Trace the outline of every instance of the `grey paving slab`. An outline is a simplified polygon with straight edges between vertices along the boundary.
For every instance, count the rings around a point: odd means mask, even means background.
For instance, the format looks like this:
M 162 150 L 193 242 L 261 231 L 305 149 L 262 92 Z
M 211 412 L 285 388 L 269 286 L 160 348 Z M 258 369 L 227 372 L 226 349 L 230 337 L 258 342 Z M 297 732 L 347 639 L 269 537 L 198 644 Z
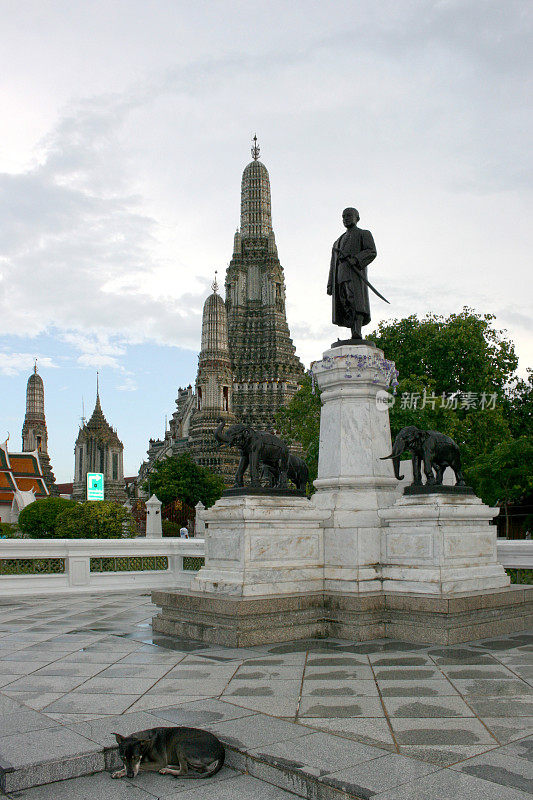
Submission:
M 21 691 L 22 692 L 38 690 L 42 692 L 67 692 L 79 686 L 87 680 L 87 676 L 75 676 L 71 677 L 63 676 L 52 676 L 31 674 L 21 677 L 9 684 L 9 690 L 13 692 Z
M 340 681 L 308 680 L 304 679 L 301 689 L 302 696 L 310 696 L 323 698 L 341 696 L 372 696 L 377 694 L 377 687 L 375 693 L 371 686 L 376 682 L 369 680 Z
M 101 772 L 96 774 L 55 782 L 46 786 L 37 786 L 24 790 L 15 796 L 21 800 L 154 800 L 157 796 L 138 785 L 134 785 L 129 781 L 112 779 L 108 772 Z M 170 782 L 173 778 L 167 777 L 168 785 L 170 791 L 172 786 Z
M 411 697 L 414 689 L 418 697 L 423 697 L 458 696 L 458 690 L 448 681 L 443 679 L 441 680 L 426 680 L 418 681 L 414 685 L 412 681 L 380 680 L 378 682 L 379 689 L 383 697 Z
M 332 700 L 328 698 L 324 700 L 318 698 L 306 696 L 308 697 L 302 697 L 299 710 L 299 718 L 310 717 L 336 717 L 340 718 L 355 717 L 376 717 L 380 718 L 384 717 L 384 712 L 382 704 L 379 698 L 367 697 L 359 696 L 355 698 L 351 696 L 347 697 L 343 696 L 336 698 Z
M 228 699 L 234 704 L 243 708 L 264 713 L 277 717 L 294 719 L 299 705 L 299 697 L 293 697 L 278 696 L 272 697 L 246 697 L 231 695 L 231 696 L 223 694 L 220 699 Z
M 233 677 L 233 681 L 252 680 L 260 681 L 271 680 L 273 681 L 278 680 L 301 680 L 303 673 L 303 665 L 283 666 L 282 667 L 276 666 L 267 667 L 263 666 L 253 666 L 249 664 L 247 665 L 241 665 Z
M 97 715 L 101 713 L 121 713 L 138 700 L 138 695 L 126 695 L 94 694 L 72 692 L 56 700 L 46 707 L 46 711 L 65 713 L 74 713 L 78 712 L 82 713 L 93 712 Z
M 301 684 L 301 680 L 286 680 L 282 681 L 274 680 L 267 683 L 254 680 L 242 679 L 244 680 L 232 680 L 225 688 L 222 696 L 249 697 L 282 697 L 297 698 L 300 694 Z
M 385 708 L 390 717 L 410 717 L 414 718 L 418 717 L 422 718 L 437 717 L 474 717 L 473 713 L 466 703 L 459 697 L 421 698 L 415 695 L 411 697 L 390 697 L 384 698 Z
M 484 717 L 483 722 L 502 744 L 522 738 L 533 732 L 533 716 L 519 716 L 517 717 Z
M 173 692 L 177 694 L 187 695 L 189 694 L 194 695 L 203 694 L 207 696 L 217 696 L 224 690 L 227 684 L 227 679 L 217 680 L 206 680 L 190 679 L 186 680 L 179 678 L 168 678 L 164 677 L 149 691 L 159 694 L 169 694 Z
M 368 655 L 368 659 L 374 668 L 385 667 L 407 668 L 410 667 L 425 667 L 434 668 L 434 663 L 428 655 L 418 652 L 411 654 L 405 652 L 391 653 L 382 653 L 372 653 Z
M 531 795 L 520 790 L 507 788 L 504 795 L 500 785 L 452 770 L 444 769 L 419 779 L 415 782 L 406 783 L 401 786 L 386 790 L 375 795 L 376 800 L 495 800 L 531 800 Z
M 420 761 L 397 754 L 388 754 L 380 758 L 358 764 L 357 767 L 352 767 L 329 774 L 322 779 L 324 783 L 354 796 L 371 798 L 375 794 L 403 784 L 415 782 L 422 777 L 439 770 L 439 766 Z
M 9 687 L 4 687 L 5 693 L 13 698 L 18 700 L 26 706 L 37 711 L 40 711 L 54 701 L 62 697 L 64 693 L 58 693 L 42 692 L 39 690 L 24 692 L 9 692 Z
M 173 722 L 153 718 L 155 717 L 145 712 L 136 712 L 136 713 L 107 716 L 83 722 L 66 724 L 73 731 L 105 747 L 111 747 L 116 745 L 115 732 L 124 735 L 129 735 L 135 732 L 156 727 L 173 727 Z
M 490 697 L 499 697 L 501 698 L 519 696 L 530 696 L 530 699 L 533 703 L 533 688 L 524 681 L 517 679 L 493 680 L 489 679 L 475 680 L 458 680 L 451 678 L 450 679 L 459 692 L 465 696 Z
M 205 725 L 222 740 L 246 750 L 259 748 L 264 745 L 296 738 L 307 734 L 304 727 L 290 722 L 281 720 L 261 714 L 254 714 L 249 716 L 212 723 Z
M 499 749 L 498 753 L 502 755 L 506 754 L 515 757 L 519 757 L 525 759 L 533 765 L 533 735 L 507 745 Z
M 99 752 L 100 748 L 95 743 L 80 735 L 63 727 L 51 727 L 43 729 L 14 734 L 0 738 L 0 763 L 4 767 L 9 766 L 17 768 L 86 753 Z
M 412 681 L 442 680 L 442 675 L 440 671 L 433 667 L 375 667 L 374 670 L 375 677 L 378 682 L 382 680 L 388 680 L 401 681 L 399 680 Z
M 445 675 L 452 680 L 495 680 L 516 679 L 516 674 L 511 670 L 502 664 L 496 665 L 468 665 L 463 667 L 456 665 L 444 665 L 440 668 Z
M 533 763 L 526 758 L 513 756 L 509 753 L 502 753 L 495 750 L 487 753 L 474 757 L 460 764 L 455 765 L 451 768 L 481 779 L 498 784 L 504 789 L 512 788 L 533 794 Z
M 249 752 L 252 756 L 267 758 L 270 763 L 284 765 L 288 768 L 291 764 L 298 769 L 304 767 L 313 770 L 313 774 L 324 774 L 371 760 L 382 758 L 385 754 L 384 750 L 344 739 L 324 732 L 307 734 L 297 739 L 274 744 L 264 745 Z
M 533 716 L 533 697 L 520 697 L 504 698 L 496 697 L 484 698 L 471 696 L 469 699 L 469 703 L 473 709 L 481 718 L 501 716 L 507 717 L 512 716 Z
M 156 678 L 115 678 L 103 677 L 99 676 L 86 679 L 82 686 L 78 687 L 79 692 L 94 694 L 103 694 L 108 693 L 112 695 L 139 695 L 143 694 L 154 686 L 158 679 Z
M 127 709 L 127 713 L 137 711 L 146 710 L 169 707 L 174 704 L 189 703 L 200 700 L 206 699 L 208 695 L 183 695 L 175 692 L 164 694 L 154 694 L 148 693 L 142 696 L 137 700 Z
M 494 739 L 481 722 L 474 718 L 423 718 L 411 719 L 395 717 L 390 720 L 398 744 L 427 745 L 474 745 L 486 743 L 490 745 L 494 743 Z
M 39 730 L 44 728 L 57 727 L 57 723 L 40 714 L 36 711 L 21 707 L 25 710 L 14 711 L 0 715 L 0 738 L 7 736 L 34 730 Z
M 97 663 L 71 662 L 66 663 L 61 660 L 37 669 L 33 674 L 36 676 L 47 676 L 74 677 L 79 676 L 89 678 L 99 673 L 105 668 L 105 664 Z
M 194 788 L 190 788 L 190 783 L 185 792 L 175 795 L 184 800 L 213 800 L 215 795 L 217 800 L 294 800 L 295 795 L 277 787 L 259 780 L 249 775 L 239 775 L 220 782 L 216 786 L 216 796 L 212 785 L 207 781 L 202 781 L 201 785 L 195 784 Z M 172 800 L 172 796 L 168 796 L 163 800 Z
M 473 756 L 489 751 L 491 747 L 498 748 L 499 746 L 495 740 L 492 745 L 487 744 L 474 746 L 462 745 L 442 745 L 438 746 L 432 745 L 401 745 L 400 750 L 401 754 L 408 756 L 444 767 L 463 761 Z
M 382 718 L 369 718 L 358 717 L 354 718 L 305 718 L 300 721 L 302 726 L 324 730 L 339 736 L 374 746 L 396 751 L 396 746 L 386 720 Z
M 49 663 L 50 659 L 46 659 L 38 662 L 32 661 L 30 664 L 27 660 L 21 661 L 0 661 L 0 674 L 2 677 L 10 675 L 25 675 L 46 666 Z
M 338 668 L 332 667 L 324 667 L 307 664 L 305 670 L 305 681 L 335 681 L 342 682 L 358 680 L 372 680 L 374 677 L 370 666 L 348 667 L 342 667 Z
M 274 655 L 263 654 L 252 658 L 247 658 L 243 660 L 243 666 L 259 667 L 263 667 L 300 665 L 304 665 L 306 661 L 306 652 L 298 653 Z M 187 659 L 194 658 L 189 656 Z
M 99 678 L 134 678 L 158 680 L 164 676 L 169 674 L 171 668 L 169 664 L 152 665 L 140 664 L 121 664 L 120 662 L 99 671 Z
M 214 699 L 203 699 L 194 702 L 170 705 L 165 708 L 154 709 L 151 713 L 155 718 L 167 720 L 178 726 L 200 726 L 210 723 L 215 723 L 249 716 L 254 713 L 248 709 Z

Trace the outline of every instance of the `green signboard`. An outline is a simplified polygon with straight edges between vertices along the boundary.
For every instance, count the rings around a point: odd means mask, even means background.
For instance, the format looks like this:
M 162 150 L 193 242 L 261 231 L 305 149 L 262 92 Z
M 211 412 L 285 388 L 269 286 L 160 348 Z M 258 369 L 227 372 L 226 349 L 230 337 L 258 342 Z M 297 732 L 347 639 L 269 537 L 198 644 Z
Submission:
M 104 501 L 104 475 L 101 473 L 87 473 L 87 500 L 92 501 Z

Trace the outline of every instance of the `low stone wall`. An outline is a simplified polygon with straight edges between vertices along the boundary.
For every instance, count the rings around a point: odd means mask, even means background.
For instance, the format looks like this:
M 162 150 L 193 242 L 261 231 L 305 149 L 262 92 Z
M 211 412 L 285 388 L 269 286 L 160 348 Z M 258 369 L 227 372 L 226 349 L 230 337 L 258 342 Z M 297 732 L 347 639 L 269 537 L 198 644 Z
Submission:
M 204 562 L 205 544 L 203 539 L 183 539 L 168 537 L 157 539 L 144 537 L 133 539 L 18 539 L 0 540 L 0 597 L 19 595 L 90 591 L 125 590 L 131 588 L 143 588 L 168 587 L 189 588 L 192 579 Z

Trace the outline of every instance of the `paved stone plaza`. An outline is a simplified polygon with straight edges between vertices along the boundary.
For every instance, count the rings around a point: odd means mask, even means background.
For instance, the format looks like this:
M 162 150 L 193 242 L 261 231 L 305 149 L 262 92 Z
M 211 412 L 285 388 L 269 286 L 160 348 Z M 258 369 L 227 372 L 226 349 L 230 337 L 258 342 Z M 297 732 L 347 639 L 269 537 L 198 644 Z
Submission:
M 468 798 L 528 798 L 533 794 L 533 633 L 524 633 L 452 647 L 421 646 L 388 639 L 360 643 L 332 640 L 318 640 L 234 650 L 159 637 L 152 639 L 151 619 L 156 611 L 147 593 L 16 598 L 0 604 L 0 763 L 7 768 L 5 787 L 26 800 L 79 797 L 144 799 L 183 796 L 194 798 L 286 798 L 286 790 L 305 795 L 294 775 L 313 777 L 333 793 L 319 796 L 376 798 L 380 800 Z M 236 750 L 229 766 L 255 775 L 243 775 L 227 767 L 217 776 L 217 791 L 207 782 L 200 785 L 152 774 L 139 775 L 132 785 L 127 781 L 113 782 L 103 770 L 111 764 L 107 750 L 114 745 L 113 733 L 171 724 L 195 725 L 211 729 Z M 81 756 L 94 758 L 94 775 L 25 790 L 29 766 L 54 759 L 75 759 Z M 283 767 L 286 785 L 272 776 Z

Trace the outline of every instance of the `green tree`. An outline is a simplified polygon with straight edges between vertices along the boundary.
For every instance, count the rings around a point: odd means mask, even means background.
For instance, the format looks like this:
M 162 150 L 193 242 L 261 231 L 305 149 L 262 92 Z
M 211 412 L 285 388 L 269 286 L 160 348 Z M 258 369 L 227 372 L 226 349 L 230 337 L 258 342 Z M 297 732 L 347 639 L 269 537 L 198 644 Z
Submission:
M 394 360 L 402 379 L 417 376 L 432 381 L 437 392 L 448 395 L 458 392 L 497 393 L 499 399 L 503 398 L 505 389 L 513 377 L 518 363 L 513 343 L 504 337 L 504 332 L 493 327 L 494 315 L 488 314 L 482 315 L 466 307 L 458 314 L 452 314 L 448 317 L 429 315 L 420 320 L 415 314 L 403 319 L 380 323 L 375 331 L 369 336 L 385 354 L 387 358 Z
M 310 486 L 317 476 L 319 443 L 320 417 L 321 402 L 319 388 L 315 384 L 314 393 L 310 374 L 305 374 L 301 387 L 287 406 L 281 409 L 276 420 L 277 427 L 282 438 L 289 442 L 299 442 L 304 450 L 304 457 L 309 469 L 309 476 Z
M 533 493 L 533 442 L 530 437 L 525 436 L 495 445 L 491 452 L 485 453 L 474 462 L 469 469 L 469 477 L 474 487 L 484 500 L 491 505 L 498 503 L 503 507 L 506 525 L 506 535 L 508 535 L 509 527 L 508 506 Z
M 187 505 L 194 507 L 200 500 L 207 509 L 220 498 L 225 487 L 224 480 L 219 476 L 204 467 L 197 464 L 189 453 L 184 453 L 176 457 L 170 457 L 157 462 L 150 476 L 149 482 L 144 482 L 143 489 L 156 495 L 161 502 L 166 505 L 178 499 Z
M 75 502 L 64 498 L 54 497 L 47 497 L 47 498 L 35 501 L 23 509 L 20 513 L 18 520 L 18 526 L 24 535 L 31 538 L 52 538 L 56 536 L 56 528 L 60 515 L 66 510 L 76 506 Z
M 111 501 L 89 501 L 81 503 L 76 503 L 62 513 L 58 520 L 55 534 L 57 538 L 120 538 L 124 536 L 131 537 L 136 535 L 135 523 L 132 516 L 128 510 L 119 504 Z

